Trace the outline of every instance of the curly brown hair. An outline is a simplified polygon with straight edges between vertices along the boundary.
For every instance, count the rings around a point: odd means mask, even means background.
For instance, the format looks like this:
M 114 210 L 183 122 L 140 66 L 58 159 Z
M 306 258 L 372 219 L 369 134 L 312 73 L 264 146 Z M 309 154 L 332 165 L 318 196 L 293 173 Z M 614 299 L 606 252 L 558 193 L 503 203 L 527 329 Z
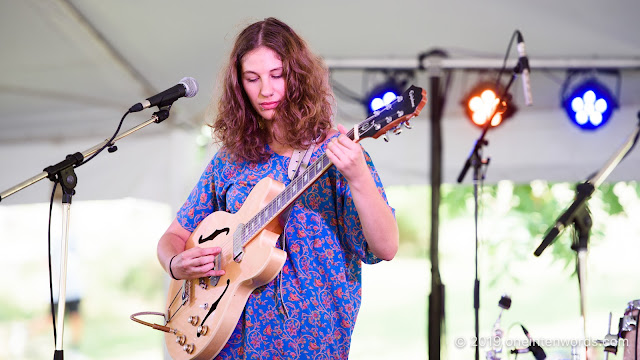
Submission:
M 329 85 L 327 68 L 322 59 L 311 52 L 305 41 L 283 22 L 274 18 L 268 18 L 247 26 L 237 37 L 227 65 L 223 72 L 222 93 L 218 101 L 218 110 L 212 125 L 214 140 L 221 145 L 236 159 L 257 162 L 264 161 L 268 156 L 265 146 L 272 140 L 276 140 L 295 149 L 307 148 L 313 139 L 324 137 L 332 125 L 332 121 L 334 96 Z M 261 117 L 252 106 L 243 88 L 241 78 L 241 62 L 244 55 L 261 45 L 274 51 L 283 62 L 283 74 L 285 81 L 286 93 L 283 100 L 276 109 L 273 120 L 281 131 L 277 139 L 272 139 Z

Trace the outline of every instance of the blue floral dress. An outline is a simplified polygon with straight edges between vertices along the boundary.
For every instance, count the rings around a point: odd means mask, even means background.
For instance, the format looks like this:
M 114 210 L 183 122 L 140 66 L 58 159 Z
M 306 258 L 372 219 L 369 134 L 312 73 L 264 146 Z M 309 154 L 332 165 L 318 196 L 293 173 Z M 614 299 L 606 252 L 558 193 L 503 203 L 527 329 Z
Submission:
M 375 263 L 380 261 L 368 248 L 346 178 L 333 166 L 307 189 L 295 203 L 285 229 L 287 259 L 282 270 L 282 285 L 278 286 L 278 277 L 268 284 L 258 288 L 249 297 L 242 315 L 230 339 L 218 356 L 217 359 L 347 359 L 353 330 L 361 301 L 361 263 Z M 264 177 L 270 177 L 285 184 L 290 182 L 287 173 L 290 158 L 279 155 L 269 150 L 271 157 L 263 163 L 234 162 L 223 148 L 213 158 L 177 215 L 178 222 L 187 230 L 193 231 L 206 216 L 215 211 L 237 212 L 256 183 Z M 365 152 L 365 157 L 379 190 L 386 199 L 381 182 L 369 155 Z M 311 163 L 325 152 L 327 140 L 312 153 Z

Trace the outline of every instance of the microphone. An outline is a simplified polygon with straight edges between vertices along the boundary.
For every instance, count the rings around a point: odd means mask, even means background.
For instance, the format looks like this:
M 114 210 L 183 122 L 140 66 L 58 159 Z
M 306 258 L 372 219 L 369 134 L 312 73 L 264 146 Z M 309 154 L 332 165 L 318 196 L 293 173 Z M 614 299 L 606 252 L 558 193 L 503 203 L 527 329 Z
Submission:
M 129 112 L 138 112 L 144 109 L 154 106 L 163 107 L 171 104 L 178 99 L 182 97 L 192 97 L 196 95 L 198 91 L 198 83 L 193 77 L 186 77 L 181 79 L 178 84 L 168 89 L 150 97 L 132 106 L 129 110 Z
M 540 256 L 546 247 L 550 245 L 553 240 L 565 229 L 584 208 L 585 204 L 593 193 L 595 189 L 594 185 L 589 182 L 589 180 L 576 186 L 576 193 L 574 201 L 556 221 L 555 225 L 549 229 L 542 242 L 534 252 L 534 256 Z
M 522 80 L 524 93 L 525 103 L 528 106 L 532 105 L 532 96 L 530 84 L 530 68 L 528 58 L 526 54 L 524 41 L 520 31 L 517 31 L 517 50 L 519 54 L 519 65 L 522 69 Z
M 531 345 L 527 348 L 527 350 L 532 352 L 533 355 L 536 360 L 542 360 L 546 359 L 546 354 L 542 348 L 535 342 L 529 334 L 525 327 L 521 324 L 521 328 L 522 328 L 524 333 L 529 340 Z

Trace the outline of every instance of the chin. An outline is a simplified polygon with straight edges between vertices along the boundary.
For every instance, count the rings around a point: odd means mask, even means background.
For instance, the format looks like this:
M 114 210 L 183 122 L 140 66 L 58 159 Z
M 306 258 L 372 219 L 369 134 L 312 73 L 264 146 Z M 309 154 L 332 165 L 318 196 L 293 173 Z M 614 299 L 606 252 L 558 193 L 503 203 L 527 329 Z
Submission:
M 275 114 L 273 110 L 268 110 L 270 111 L 265 111 L 261 112 L 261 116 L 266 120 L 271 120 L 273 119 Z

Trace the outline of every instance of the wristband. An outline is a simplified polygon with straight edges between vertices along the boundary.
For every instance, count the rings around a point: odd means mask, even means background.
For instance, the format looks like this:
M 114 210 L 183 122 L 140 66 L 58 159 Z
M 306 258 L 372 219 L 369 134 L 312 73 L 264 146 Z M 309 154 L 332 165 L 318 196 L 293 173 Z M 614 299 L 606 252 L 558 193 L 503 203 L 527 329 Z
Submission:
M 172 271 L 172 263 L 173 259 L 177 256 L 177 254 L 173 256 L 170 261 L 169 268 L 170 272 L 170 276 L 175 280 L 180 280 L 178 279 L 174 276 L 174 275 Z

